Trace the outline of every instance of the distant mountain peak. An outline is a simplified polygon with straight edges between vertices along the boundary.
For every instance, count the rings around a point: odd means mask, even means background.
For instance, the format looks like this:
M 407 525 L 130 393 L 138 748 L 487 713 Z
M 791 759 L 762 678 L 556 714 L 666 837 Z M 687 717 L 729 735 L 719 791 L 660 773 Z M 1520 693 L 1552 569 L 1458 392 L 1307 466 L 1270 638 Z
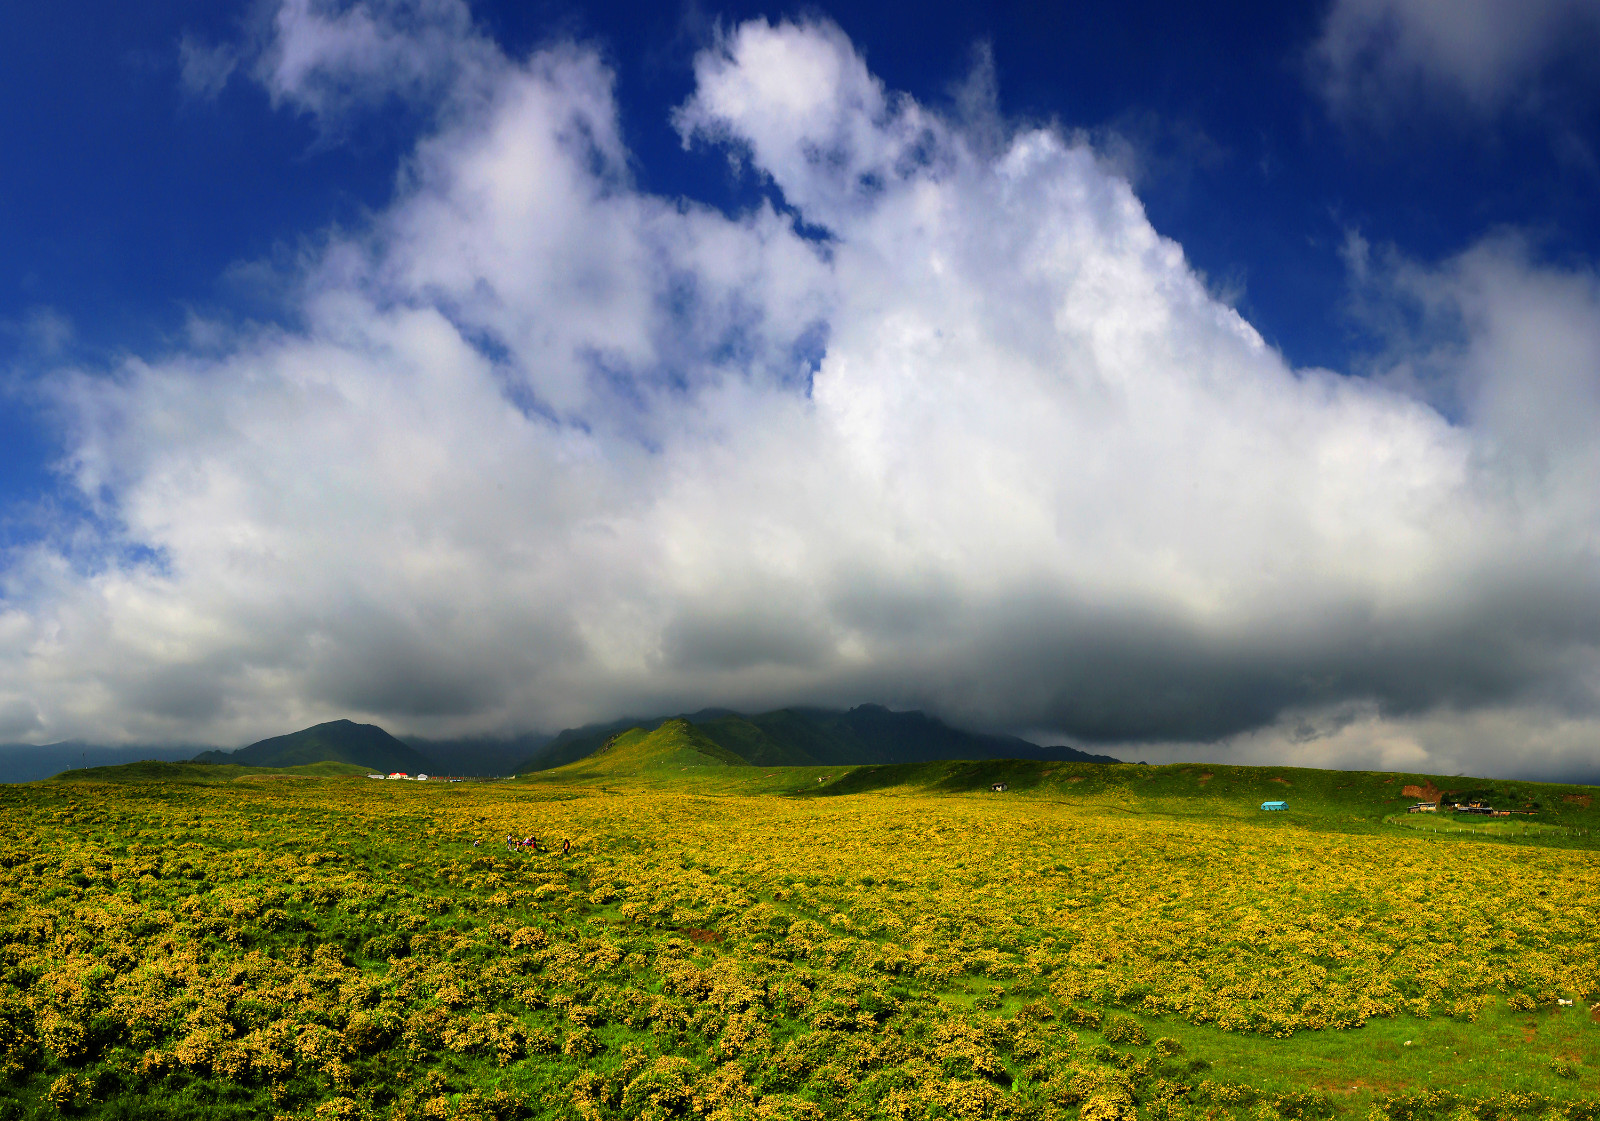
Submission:
M 276 767 L 295 766 L 327 761 L 359 764 L 375 771 L 416 773 L 431 770 L 433 766 L 428 758 L 376 725 L 357 723 L 348 719 L 337 719 L 284 735 L 265 739 L 232 752 L 208 751 L 195 757 L 196 762 L 225 763 Z

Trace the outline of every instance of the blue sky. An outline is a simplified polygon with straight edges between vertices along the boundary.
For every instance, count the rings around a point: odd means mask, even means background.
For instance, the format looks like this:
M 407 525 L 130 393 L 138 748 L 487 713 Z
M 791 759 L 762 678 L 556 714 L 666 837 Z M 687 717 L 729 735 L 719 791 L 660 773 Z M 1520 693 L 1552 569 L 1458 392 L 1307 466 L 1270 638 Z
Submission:
M 748 201 L 753 184 L 733 181 L 716 154 L 684 151 L 668 115 L 692 90 L 691 58 L 716 27 L 754 17 L 823 14 L 840 24 L 888 85 L 938 105 L 967 74 L 979 44 L 992 50 L 1004 112 L 1019 120 L 1054 122 L 1123 144 L 1151 217 L 1295 364 L 1349 368 L 1370 342 L 1344 310 L 1347 276 L 1339 251 L 1347 229 L 1426 261 L 1453 255 L 1501 225 L 1529 230 L 1554 259 L 1593 261 L 1600 241 L 1600 103 L 1594 82 L 1563 74 L 1559 56 L 1535 76 L 1542 102 L 1480 111 L 1455 90 L 1404 91 L 1375 118 L 1340 111 L 1319 94 L 1315 49 L 1329 6 L 1152 4 L 1002 7 L 988 4 L 801 6 L 474 5 L 473 14 L 513 53 L 568 35 L 599 46 L 617 71 L 624 128 L 642 186 L 734 207 Z M 273 108 L 266 90 L 236 73 L 213 100 L 183 86 L 181 43 L 240 43 L 262 16 L 253 6 L 170 2 L 145 8 L 96 3 L 18 9 L 0 51 L 0 111 L 8 168 L 0 184 L 8 234 L 0 248 L 0 314 L 13 329 L 44 313 L 70 320 L 77 345 L 99 352 L 160 348 L 194 306 L 256 316 L 270 311 L 230 277 L 237 266 L 273 257 L 331 223 L 350 223 L 391 198 L 396 165 L 420 123 L 412 113 L 363 122 L 359 133 L 328 141 L 305 115 Z M 7 463 L 7 483 L 20 474 L 37 484 L 33 454 Z
M 280 3 L 40 6 L 11 13 L 0 46 L 0 545 L 0 738 L 242 742 L 324 716 L 355 715 L 424 734 L 549 728 L 649 705 L 891 702 L 1009 731 L 1183 755 L 1480 766 L 1511 736 L 1527 769 L 1591 766 L 1600 722 L 1593 441 L 1600 169 L 1599 5 L 1578 0 L 1465 3 L 1446 18 L 1419 0 L 1348 0 L 1312 5 L 1126 5 L 585 6 L 288 1 Z

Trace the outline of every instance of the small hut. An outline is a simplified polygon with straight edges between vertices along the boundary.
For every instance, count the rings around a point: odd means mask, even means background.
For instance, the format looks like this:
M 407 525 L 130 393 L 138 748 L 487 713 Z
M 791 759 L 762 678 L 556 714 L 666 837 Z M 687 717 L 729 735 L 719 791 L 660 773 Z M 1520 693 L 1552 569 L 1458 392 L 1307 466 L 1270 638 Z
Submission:
M 1288 807 L 1286 801 L 1281 800 L 1261 802 L 1261 810 L 1266 811 L 1286 811 Z

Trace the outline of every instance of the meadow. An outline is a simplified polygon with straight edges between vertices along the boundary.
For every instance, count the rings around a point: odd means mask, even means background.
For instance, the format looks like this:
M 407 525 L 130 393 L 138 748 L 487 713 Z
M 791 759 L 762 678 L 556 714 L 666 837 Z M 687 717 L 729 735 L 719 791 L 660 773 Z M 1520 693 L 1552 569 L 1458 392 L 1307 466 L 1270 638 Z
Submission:
M 380 783 L 340 772 L 157 764 L 74 773 L 52 782 L 0 788 L 0 1118 L 846 1118 L 1317 1119 L 1600 1119 L 1600 946 L 1595 937 L 1600 866 L 1586 790 L 1499 783 L 1498 796 L 1541 801 L 1540 831 L 1501 835 L 1424 830 L 1396 817 L 1424 777 L 1238 768 L 1152 768 L 1022 763 L 770 769 L 704 764 L 680 747 L 498 783 Z M 538 836 L 542 850 L 511 852 L 506 837 Z M 1288 814 L 1256 810 L 1265 795 L 1289 797 Z

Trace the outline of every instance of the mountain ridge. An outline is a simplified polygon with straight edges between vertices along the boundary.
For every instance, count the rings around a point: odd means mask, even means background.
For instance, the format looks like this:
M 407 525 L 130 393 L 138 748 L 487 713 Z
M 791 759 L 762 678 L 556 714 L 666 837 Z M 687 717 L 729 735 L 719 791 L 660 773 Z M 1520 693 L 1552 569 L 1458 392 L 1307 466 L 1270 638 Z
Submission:
M 432 740 L 414 736 L 396 737 L 379 726 L 340 719 L 265 739 L 234 750 L 142 747 L 112 750 L 74 743 L 27 749 L 30 771 L 22 780 L 44 778 L 80 761 L 106 765 L 140 757 L 190 760 L 204 764 L 289 767 L 325 762 L 356 763 L 373 771 L 465 775 L 510 775 L 555 769 L 588 758 L 619 735 L 636 728 L 648 734 L 671 720 L 681 720 L 718 755 L 724 752 L 757 767 L 887 765 L 958 759 L 981 761 L 1003 758 L 1084 762 L 1120 762 L 1111 756 L 1089 754 L 1067 746 L 1045 747 L 1016 737 L 965 731 L 918 710 L 896 712 L 880 705 L 866 704 L 845 711 L 797 706 L 753 714 L 716 706 L 684 714 L 632 717 L 566 730 L 554 736 L 541 734 Z
M 1087 753 L 1065 746 L 1045 747 L 1017 737 L 964 731 L 918 710 L 895 712 L 882 705 L 864 704 L 848 710 L 794 707 L 747 715 L 723 708 L 703 709 L 695 713 L 639 719 L 630 718 L 565 730 L 554 737 L 516 770 L 519 775 L 560 768 L 596 753 L 612 738 L 631 729 L 653 730 L 672 720 L 684 720 L 714 743 L 755 766 L 842 766 L 915 763 L 957 759 L 985 760 L 1007 758 L 1052 761 L 1120 763 L 1115 757 Z

